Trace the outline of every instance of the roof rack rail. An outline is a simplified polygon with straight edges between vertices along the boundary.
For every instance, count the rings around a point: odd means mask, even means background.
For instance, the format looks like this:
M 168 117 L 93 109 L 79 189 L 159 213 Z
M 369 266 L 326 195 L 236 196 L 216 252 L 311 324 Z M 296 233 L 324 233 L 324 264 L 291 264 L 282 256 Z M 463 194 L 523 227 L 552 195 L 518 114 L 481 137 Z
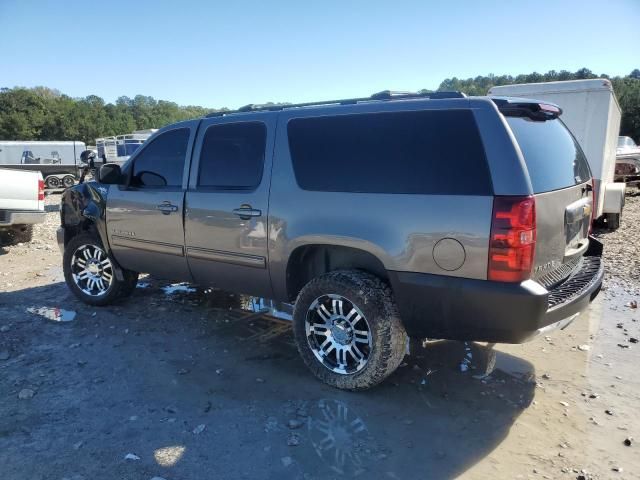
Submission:
M 464 93 L 457 91 L 415 92 L 409 92 L 385 90 L 374 94 L 369 97 L 335 100 L 308 102 L 293 104 L 249 104 L 241 107 L 236 110 L 224 110 L 207 114 L 206 118 L 218 117 L 230 114 L 265 111 L 279 111 L 292 108 L 299 108 L 315 106 L 336 105 L 353 105 L 361 102 L 382 101 L 387 101 L 409 99 L 419 99 L 419 98 L 432 99 L 467 98 Z
M 395 91 L 385 90 L 374 94 L 369 98 L 376 100 L 410 99 L 415 98 L 442 99 L 455 98 L 467 98 L 464 93 L 457 91 L 447 91 L 425 92 L 415 92 Z

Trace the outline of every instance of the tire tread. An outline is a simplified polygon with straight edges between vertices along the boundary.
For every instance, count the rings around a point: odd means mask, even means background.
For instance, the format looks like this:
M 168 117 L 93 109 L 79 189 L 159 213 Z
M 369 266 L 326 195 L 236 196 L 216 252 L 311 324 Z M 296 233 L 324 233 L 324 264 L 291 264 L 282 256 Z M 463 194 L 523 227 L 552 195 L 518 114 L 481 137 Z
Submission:
M 341 270 L 328 273 L 311 280 L 299 293 L 294 309 L 294 330 L 298 349 L 305 363 L 315 376 L 327 384 L 346 390 L 362 390 L 370 388 L 380 383 L 398 368 L 405 355 L 407 336 L 398 314 L 391 289 L 387 284 L 377 277 L 367 272 L 356 270 Z M 350 300 L 356 302 L 361 309 L 373 305 L 373 318 L 367 313 L 367 320 L 374 336 L 374 344 L 372 352 L 377 352 L 370 357 L 367 366 L 359 372 L 349 375 L 336 374 L 317 361 L 307 342 L 304 325 L 308 305 L 321 294 L 328 293 L 343 294 L 350 291 L 356 293 L 359 298 Z

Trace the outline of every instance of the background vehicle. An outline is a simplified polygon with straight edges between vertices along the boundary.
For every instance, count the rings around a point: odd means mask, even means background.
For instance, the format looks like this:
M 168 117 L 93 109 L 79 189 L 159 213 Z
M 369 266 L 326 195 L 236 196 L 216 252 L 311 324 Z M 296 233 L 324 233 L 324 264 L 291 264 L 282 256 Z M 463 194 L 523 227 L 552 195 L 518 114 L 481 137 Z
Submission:
M 640 153 L 640 148 L 631 137 L 625 136 L 619 136 L 617 146 L 617 154 L 623 154 L 629 152 L 636 153 Z
M 624 204 L 624 184 L 614 182 L 616 150 L 620 128 L 621 112 L 610 81 L 606 79 L 593 79 L 498 86 L 490 88 L 489 95 L 494 96 L 527 97 L 553 102 L 563 109 L 562 120 L 579 142 L 586 156 L 595 180 L 595 209 L 594 220 L 604 220 L 609 228 L 614 229 L 618 228 Z
M 102 162 L 104 156 L 107 160 L 105 161 L 122 164 L 158 129 L 148 129 L 146 130 L 137 130 L 130 134 L 114 136 L 96 139 L 97 157 L 97 162 Z
M 619 156 L 616 161 L 615 181 L 624 183 L 628 186 L 635 186 L 640 188 L 640 155 L 627 155 L 625 156 Z
M 42 173 L 46 188 L 60 188 L 72 186 L 79 176 L 79 168 L 81 164 L 80 154 L 86 149 L 84 142 L 71 141 L 0 141 L 0 168 L 38 171 Z
M 558 118 L 559 107 L 537 101 L 464 97 L 460 93 L 402 94 L 382 92 L 369 98 L 286 106 L 247 107 L 165 127 L 149 139 L 123 167 L 110 163 L 99 168 L 99 180 L 68 189 L 63 196 L 58 240 L 64 253 L 63 266 L 68 287 L 84 302 L 101 306 L 133 291 L 139 271 L 274 300 L 276 307 L 289 305 L 299 352 L 310 370 L 320 379 L 339 388 L 362 389 L 382 381 L 399 365 L 405 353 L 407 337 L 520 343 L 550 329 L 568 325 L 598 293 L 603 275 L 598 241 L 589 242 L 593 195 L 591 172 L 578 144 Z
M 37 172 L 0 169 L 0 245 L 9 245 L 21 242 L 31 242 L 33 231 L 33 224 L 45 222 L 44 205 L 44 184 L 41 173 Z

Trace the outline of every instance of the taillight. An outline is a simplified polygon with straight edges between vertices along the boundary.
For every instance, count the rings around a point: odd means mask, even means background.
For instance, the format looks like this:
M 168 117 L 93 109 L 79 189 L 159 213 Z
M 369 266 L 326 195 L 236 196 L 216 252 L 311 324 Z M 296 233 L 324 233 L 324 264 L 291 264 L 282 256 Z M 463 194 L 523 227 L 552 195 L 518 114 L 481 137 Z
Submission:
M 39 179 L 38 182 L 38 201 L 44 201 L 45 197 L 44 188 L 44 181 L 43 179 Z
M 536 239 L 536 228 L 535 201 L 533 197 L 504 196 L 494 198 L 489 254 L 488 279 L 503 282 L 519 282 L 530 277 L 533 265 Z

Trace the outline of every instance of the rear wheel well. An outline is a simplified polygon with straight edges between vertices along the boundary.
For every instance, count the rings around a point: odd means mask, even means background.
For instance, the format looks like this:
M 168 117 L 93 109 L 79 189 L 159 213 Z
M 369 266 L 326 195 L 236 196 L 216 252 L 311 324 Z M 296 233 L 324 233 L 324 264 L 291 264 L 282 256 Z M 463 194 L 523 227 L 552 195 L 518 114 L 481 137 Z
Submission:
M 288 301 L 293 302 L 302 288 L 314 278 L 331 271 L 356 269 L 366 271 L 388 282 L 388 277 L 386 269 L 380 260 L 372 254 L 360 249 L 342 246 L 326 245 L 306 245 L 295 249 L 290 256 L 288 262 L 286 276 Z

